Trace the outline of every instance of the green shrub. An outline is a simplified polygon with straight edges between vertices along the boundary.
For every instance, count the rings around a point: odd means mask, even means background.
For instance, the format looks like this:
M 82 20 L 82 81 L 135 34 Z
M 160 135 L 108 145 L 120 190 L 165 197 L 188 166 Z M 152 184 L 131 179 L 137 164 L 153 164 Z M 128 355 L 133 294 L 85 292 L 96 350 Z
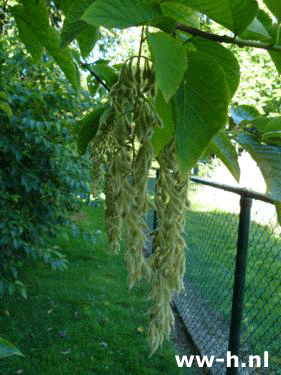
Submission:
M 90 171 L 87 157 L 78 157 L 74 147 L 73 138 L 68 127 L 77 112 L 77 105 L 71 97 L 71 88 L 61 85 L 59 71 L 52 71 L 53 66 L 51 61 L 47 61 L 45 66 L 36 67 L 30 63 L 23 53 L 17 50 L 12 53 L 10 58 L 6 54 L 4 68 L 5 78 L 1 90 L 2 109 L 0 113 L 0 212 L 1 216 L 0 225 L 0 295 L 7 292 L 11 294 L 18 290 L 24 297 L 26 293 L 24 286 L 19 280 L 18 271 L 26 256 L 41 257 L 55 267 L 65 267 L 65 258 L 53 249 L 49 249 L 45 240 L 54 235 L 55 226 L 65 224 L 67 211 L 74 209 L 78 203 L 76 194 L 89 191 Z M 47 78 L 43 80 L 42 71 Z

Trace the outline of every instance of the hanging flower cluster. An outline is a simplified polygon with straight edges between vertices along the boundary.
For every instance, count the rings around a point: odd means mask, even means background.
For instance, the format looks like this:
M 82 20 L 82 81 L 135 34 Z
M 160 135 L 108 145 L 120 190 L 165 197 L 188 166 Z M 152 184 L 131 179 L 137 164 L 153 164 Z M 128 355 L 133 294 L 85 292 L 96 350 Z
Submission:
M 161 345 L 166 334 L 169 334 L 173 320 L 173 316 L 170 304 L 173 293 L 181 289 L 185 263 L 183 232 L 185 222 L 187 182 L 181 180 L 179 168 L 176 159 L 176 143 L 175 138 L 167 145 L 158 158 L 160 169 L 160 175 L 157 184 L 157 193 L 155 197 L 154 207 L 157 211 L 158 221 L 158 226 L 154 234 L 154 253 L 149 259 L 145 259 L 144 252 L 148 232 L 146 223 L 147 211 L 151 204 L 148 198 L 148 180 L 154 155 L 151 140 L 154 130 L 162 124 L 154 108 L 152 100 L 155 94 L 155 79 L 151 61 L 144 57 L 137 56 L 128 59 L 121 69 L 119 79 L 112 87 L 109 94 L 111 106 L 106 113 L 100 120 L 100 127 L 92 145 L 93 159 L 95 167 L 96 176 L 100 176 L 103 164 L 105 170 L 104 187 L 106 208 L 105 213 L 108 239 L 110 250 L 115 253 L 119 251 L 122 229 L 125 237 L 126 245 L 125 255 L 129 278 L 129 287 L 132 287 L 134 283 L 144 277 L 150 281 L 152 286 L 151 297 L 153 302 L 150 314 L 150 320 L 148 334 L 153 352 Z

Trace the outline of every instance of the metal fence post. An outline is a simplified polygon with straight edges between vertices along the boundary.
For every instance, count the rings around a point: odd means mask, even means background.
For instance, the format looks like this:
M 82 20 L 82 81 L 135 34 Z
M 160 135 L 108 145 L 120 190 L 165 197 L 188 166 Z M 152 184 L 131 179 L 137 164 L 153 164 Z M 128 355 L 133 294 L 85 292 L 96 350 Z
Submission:
M 230 331 L 228 349 L 229 352 L 231 352 L 231 356 L 236 355 L 239 359 L 240 339 L 240 334 L 242 322 L 243 306 L 243 302 L 246 272 L 248 243 L 251 214 L 251 209 L 252 199 L 245 194 L 241 194 L 240 205 L 239 227 L 238 234 L 237 249 L 235 273 L 235 277 L 233 291 L 232 307 Z M 227 367 L 226 375 L 234 375 L 238 374 L 238 367 L 234 367 L 235 365 L 231 359 L 231 367 Z

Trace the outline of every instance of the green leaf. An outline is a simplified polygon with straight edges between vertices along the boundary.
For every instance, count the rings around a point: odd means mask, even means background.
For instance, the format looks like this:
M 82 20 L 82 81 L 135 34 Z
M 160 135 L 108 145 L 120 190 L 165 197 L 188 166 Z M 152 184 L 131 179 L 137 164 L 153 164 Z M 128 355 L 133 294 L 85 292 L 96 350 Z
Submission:
M 196 46 L 197 50 L 202 52 L 216 60 L 224 70 L 226 75 L 226 79 L 228 84 L 230 98 L 232 98 L 236 91 L 239 85 L 240 77 L 240 67 L 238 62 L 236 58 L 230 50 L 225 48 L 220 44 L 216 42 L 204 39 L 199 37 L 196 37 L 191 39 L 192 44 Z
M 281 20 L 281 7 L 280 0 L 263 0 L 263 1 L 267 6 L 270 11 L 271 11 L 274 16 L 280 20 Z
M 178 156 L 182 171 L 185 172 L 191 169 L 196 163 L 208 145 L 214 135 L 226 124 L 228 116 L 229 92 L 224 70 L 221 67 L 216 60 L 210 57 L 206 58 L 206 54 L 199 52 L 188 52 L 188 66 L 184 78 L 184 82 L 181 86 L 176 95 L 176 110 L 177 116 L 176 135 L 178 147 Z
M 118 75 L 117 71 L 113 68 L 107 65 L 107 63 L 97 63 L 91 66 L 91 70 L 95 73 L 104 81 L 110 86 L 112 86 L 118 79 Z
M 8 117 L 10 118 L 14 115 L 13 114 L 12 110 L 9 104 L 5 102 L 1 101 L 0 102 L 0 111 L 5 112 Z
M 101 115 L 103 114 L 106 108 L 106 106 L 105 105 L 98 108 L 96 108 L 91 112 L 85 116 L 82 120 L 79 121 L 79 125 L 80 129 L 78 136 L 78 150 L 80 154 L 80 155 L 85 153 L 87 149 L 89 142 L 93 139 L 97 132 L 99 127 L 99 123 Z
M 244 32 L 240 34 L 240 38 L 244 39 L 261 40 L 259 41 L 266 40 L 270 40 L 272 37 L 263 24 L 258 18 L 259 17 L 255 17 L 254 19 Z
M 248 105 L 238 105 L 240 106 L 235 106 L 231 107 L 230 113 L 232 118 L 237 125 L 238 125 L 243 121 L 250 121 L 255 119 L 255 118 L 260 116 L 260 114 L 256 108 L 252 106 Z
M 154 2 L 143 0 L 96 0 L 85 12 L 81 18 L 84 21 L 93 26 L 103 26 L 109 29 L 112 28 L 116 28 L 121 29 L 140 25 L 153 19 L 162 16 L 160 6 Z
M 277 131 L 275 131 L 263 133 L 261 137 L 261 141 L 268 144 L 279 146 L 281 147 L 281 130 Z
M 268 43 L 276 44 L 277 39 L 278 27 L 278 26 L 275 22 L 274 24 L 272 19 L 267 13 L 262 10 L 258 10 L 258 12 L 256 16 L 256 19 L 261 23 L 263 27 L 270 36 L 271 37 L 266 39 Z M 281 74 L 281 55 L 280 53 L 276 51 L 272 51 L 268 50 L 268 52 L 272 59 L 274 63 L 279 74 Z M 262 40 L 265 38 L 259 37 L 258 38 L 258 34 L 255 35 L 251 34 L 249 35 L 248 32 L 241 34 L 242 39 L 243 38 L 250 38 L 255 39 Z M 280 42 L 280 38 L 279 41 L 278 45 L 281 45 Z
M 253 120 L 252 123 L 257 129 L 261 135 L 260 134 L 261 140 L 261 141 L 265 143 L 274 145 L 281 146 L 281 117 L 276 117 L 272 118 L 263 116 Z
M 238 161 L 238 155 L 235 148 L 227 135 L 225 131 L 221 130 L 215 135 L 209 144 L 206 153 L 208 155 L 213 153 L 222 160 L 222 161 L 236 180 L 238 183 L 240 178 L 240 169 Z
M 67 14 L 68 10 L 70 9 L 71 5 L 74 0 L 55 0 L 55 4 L 57 8 L 62 10 L 64 14 Z
M 162 11 L 165 16 L 170 17 L 177 21 L 179 23 L 187 24 L 196 28 L 200 27 L 200 21 L 198 15 L 198 13 L 189 7 L 183 4 L 171 2 L 165 2 L 160 5 Z
M 93 41 L 96 37 L 96 28 L 94 28 L 83 21 L 80 18 L 84 13 L 87 8 L 95 1 L 93 0 L 74 0 L 69 8 L 64 21 L 61 33 L 61 43 L 62 47 L 65 47 L 75 39 L 76 39 L 81 35 L 83 40 L 83 34 L 85 33 L 84 39 L 83 43 L 83 48 L 85 47 L 85 41 L 86 43 L 86 51 L 83 49 L 83 53 L 88 51 L 90 47 L 88 46 L 93 46 Z M 88 39 L 92 30 L 93 32 L 92 39 Z
M 9 98 L 7 94 L 3 91 L 0 91 L 0 100 L 7 101 L 9 100 Z
M 16 6 L 10 9 L 15 19 L 17 26 L 20 40 L 23 42 L 27 50 L 32 56 L 35 62 L 39 61 L 42 55 L 43 51 L 43 45 L 28 25 L 17 15 L 17 11 L 20 6 Z
M 247 132 L 245 132 L 238 134 L 237 141 L 247 150 L 258 165 L 265 180 L 267 186 L 267 190 L 271 193 L 272 198 L 277 204 L 277 210 L 279 223 L 281 224 L 281 217 L 280 213 L 281 201 L 281 147 L 274 146 L 270 145 L 265 145 L 260 143 L 255 140 L 253 136 Z
M 263 129 L 264 132 L 271 132 L 280 131 L 281 129 L 281 117 L 277 117 L 273 118 L 268 118 L 269 120 L 266 124 Z
M 82 57 L 85 58 L 90 54 L 94 47 L 99 37 L 99 28 L 94 27 L 90 25 L 87 25 L 87 27 L 77 38 L 77 39 Z
M 12 343 L 5 339 L 1 337 L 0 338 L 0 359 L 6 357 L 14 355 L 23 356 L 23 355 Z
M 187 55 L 183 44 L 171 37 L 167 34 L 162 32 L 156 33 L 147 33 L 147 40 L 154 64 L 155 75 L 157 84 L 161 91 L 166 101 L 168 101 L 175 93 L 182 79 L 184 73 L 187 67 Z
M 156 97 L 156 102 L 155 104 L 157 112 L 163 123 L 163 128 L 156 128 L 153 134 L 152 139 L 152 143 L 155 157 L 157 157 L 160 153 L 164 147 L 171 139 L 175 132 L 175 120 L 173 110 L 174 101 L 173 99 L 167 103 L 162 94 L 159 90 Z
M 24 6 L 16 6 L 12 8 L 13 13 L 24 23 L 42 44 L 60 67 L 68 79 L 75 90 L 78 91 L 79 87 L 79 83 L 77 80 L 77 70 L 70 49 L 61 50 L 60 45 L 61 43 L 59 33 L 49 25 L 48 10 L 44 0 L 28 0 L 30 1 L 23 0 Z
M 196 10 L 206 15 L 215 21 L 224 26 L 235 33 L 239 34 L 244 31 L 247 27 L 252 21 L 256 15 L 258 9 L 258 5 L 256 0 L 174 0 L 171 2 L 179 3 L 183 4 Z
M 149 22 L 149 26 L 151 26 L 155 28 L 157 28 L 165 32 L 170 34 L 176 30 L 176 27 L 177 23 L 173 18 L 164 16 L 160 16 L 160 17 L 155 18 Z

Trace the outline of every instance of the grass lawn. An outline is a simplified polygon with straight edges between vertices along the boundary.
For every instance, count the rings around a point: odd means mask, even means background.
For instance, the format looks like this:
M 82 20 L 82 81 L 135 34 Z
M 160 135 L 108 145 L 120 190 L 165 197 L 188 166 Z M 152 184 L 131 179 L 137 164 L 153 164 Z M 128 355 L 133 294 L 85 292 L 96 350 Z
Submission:
M 0 375 L 24 374 L 29 375 L 107 375 L 126 374 L 130 375 L 183 374 L 182 369 L 177 368 L 174 351 L 169 342 L 165 342 L 161 351 L 149 358 L 150 351 L 146 340 L 147 312 L 149 310 L 148 287 L 141 282 L 129 292 L 127 285 L 127 275 L 122 254 L 114 257 L 108 253 L 104 230 L 103 207 L 85 207 L 74 217 L 77 223 L 75 240 L 70 230 L 61 229 L 59 237 L 55 242 L 62 253 L 66 254 L 69 263 L 67 271 L 54 271 L 42 263 L 29 262 L 22 271 L 28 288 L 28 297 L 26 301 L 16 296 L 0 301 L 0 335 L 14 343 L 24 354 L 26 358 L 12 357 L 0 360 Z M 88 231 L 91 235 L 92 241 L 83 239 L 82 231 Z
M 214 207 L 215 203 L 210 201 L 210 205 L 200 204 L 195 193 L 192 201 L 192 210 L 188 212 L 187 222 L 186 241 L 188 246 L 187 255 L 187 266 L 186 275 L 203 299 L 207 299 L 214 310 L 220 313 L 228 324 L 230 321 L 236 250 L 238 215 Z M 244 299 L 244 307 L 242 337 L 242 343 L 248 343 L 256 355 L 268 350 L 271 362 L 278 370 L 281 375 L 281 333 L 281 238 L 274 234 L 271 227 L 251 222 L 246 281 L 246 287 Z

